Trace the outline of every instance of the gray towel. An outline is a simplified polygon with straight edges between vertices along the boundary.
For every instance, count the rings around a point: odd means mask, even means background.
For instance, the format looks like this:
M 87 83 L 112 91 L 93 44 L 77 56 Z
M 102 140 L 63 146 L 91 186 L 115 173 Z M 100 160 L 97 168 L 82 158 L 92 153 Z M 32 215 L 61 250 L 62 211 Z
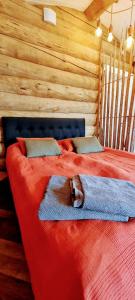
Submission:
M 38 216 L 40 220 L 83 220 L 81 219 L 93 220 L 95 219 L 102 220 L 121 221 L 126 222 L 128 221 L 128 217 L 120 215 L 115 214 L 111 214 L 100 212 L 92 211 L 83 209 L 73 208 L 72 205 L 71 193 L 70 184 L 70 179 L 66 177 L 62 176 L 52 176 L 50 180 L 44 197 L 40 205 L 38 213 Z
M 72 178 L 76 190 L 75 192 L 75 201 L 72 206 L 77 207 L 81 206 L 81 209 L 85 210 L 87 209 L 100 212 L 123 215 L 130 217 L 135 217 L 135 185 L 127 181 L 109 178 L 103 177 L 92 176 L 84 175 L 77 175 Z M 78 194 L 82 187 L 82 192 L 84 196 L 81 203 L 80 199 L 78 199 Z M 77 186 L 76 182 L 80 179 L 81 184 Z M 76 191 L 79 189 L 79 192 Z

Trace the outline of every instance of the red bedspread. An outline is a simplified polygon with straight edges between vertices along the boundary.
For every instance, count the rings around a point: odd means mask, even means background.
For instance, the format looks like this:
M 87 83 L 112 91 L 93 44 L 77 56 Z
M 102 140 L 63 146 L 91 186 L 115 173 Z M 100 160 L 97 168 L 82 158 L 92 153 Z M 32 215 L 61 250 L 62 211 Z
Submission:
M 102 153 L 83 155 L 78 155 L 72 152 L 63 151 L 63 155 L 59 157 L 37 158 L 28 159 L 22 155 L 18 144 L 14 144 L 8 149 L 7 158 L 7 166 L 15 203 L 20 225 L 25 250 L 31 276 L 32 284 L 36 300 L 97 300 L 116 299 L 128 300 L 135 300 L 135 222 L 133 219 L 128 224 L 105 221 L 52 221 L 54 222 L 38 221 L 37 212 L 50 176 L 55 174 L 60 175 L 72 176 L 78 173 L 91 174 L 99 176 L 104 176 L 129 180 L 135 183 L 135 155 L 130 154 L 120 151 L 107 149 Z

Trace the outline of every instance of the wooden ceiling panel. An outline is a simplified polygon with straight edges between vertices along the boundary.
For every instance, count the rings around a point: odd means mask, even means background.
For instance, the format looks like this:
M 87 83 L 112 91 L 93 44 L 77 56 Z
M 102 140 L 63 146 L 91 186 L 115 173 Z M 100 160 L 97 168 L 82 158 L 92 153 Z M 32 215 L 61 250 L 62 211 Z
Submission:
M 88 6 L 90 5 L 93 0 L 75 0 L 77 1 L 71 0 L 24 0 L 28 3 L 36 5 L 43 5 L 43 6 L 47 5 L 62 6 L 71 8 L 76 9 L 80 11 L 85 11 Z M 98 1 L 99 3 L 99 0 Z

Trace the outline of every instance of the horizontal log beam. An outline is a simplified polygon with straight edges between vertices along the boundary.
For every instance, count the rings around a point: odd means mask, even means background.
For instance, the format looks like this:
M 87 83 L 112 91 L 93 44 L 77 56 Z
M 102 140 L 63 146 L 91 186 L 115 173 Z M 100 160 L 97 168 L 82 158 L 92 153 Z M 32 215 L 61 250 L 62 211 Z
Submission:
M 115 2 L 117 1 L 115 0 L 93 0 L 91 4 L 89 6 L 85 11 L 85 13 L 88 19 L 91 21 L 95 20 L 100 17 L 100 16 L 105 10 L 106 9 L 110 6 Z
M 38 97 L 60 99 L 77 101 L 90 102 L 96 102 L 97 100 L 97 92 L 86 89 L 73 87 L 70 86 L 57 84 L 44 81 L 40 80 L 36 80 L 21 78 L 16 77 L 12 76 L 8 76 L 0 75 L 0 92 L 15 93 L 13 94 L 32 96 Z
M 0 92 L 0 110 L 10 110 L 8 111 L 14 110 L 14 108 L 19 111 L 29 111 L 33 112 L 35 111 L 53 113 L 67 113 L 65 114 L 73 113 L 92 114 L 96 114 L 97 109 L 97 105 L 96 103 L 80 102 L 72 101 L 62 100 L 47 98 L 43 98 L 28 96 L 20 95 L 19 97 L 17 96 L 19 95 Z
M 62 37 L 54 33 L 50 32 L 49 33 L 45 30 L 38 28 L 37 27 L 30 24 L 29 25 L 29 26 L 24 22 L 16 19 L 12 17 L 8 16 L 8 18 L 3 14 L 1 14 L 0 23 L 0 33 L 14 38 L 18 38 L 19 39 L 37 46 L 41 46 L 46 48 L 46 47 L 55 51 L 76 57 L 83 60 L 91 62 L 97 64 L 99 63 L 99 51 L 90 48 L 70 40 L 70 42 L 68 38 Z
M 1 34 L 0 35 L 0 54 L 2 54 L 15 58 L 22 60 L 28 61 L 37 64 L 50 67 L 52 68 L 70 72 L 73 73 L 83 75 L 90 76 L 90 73 L 94 74 L 98 77 L 99 70 L 99 66 L 90 62 L 73 57 L 66 54 L 63 54 L 47 48 L 44 48 L 40 46 L 36 46 L 27 42 L 24 42 L 20 40 Z
M 32 79 L 42 80 L 50 82 L 73 86 L 75 87 L 97 90 L 98 81 L 97 79 L 70 73 L 71 72 L 66 72 L 59 70 L 43 66 L 28 62 L 17 59 L 3 55 L 0 54 L 0 75 L 7 75 L 20 77 Z

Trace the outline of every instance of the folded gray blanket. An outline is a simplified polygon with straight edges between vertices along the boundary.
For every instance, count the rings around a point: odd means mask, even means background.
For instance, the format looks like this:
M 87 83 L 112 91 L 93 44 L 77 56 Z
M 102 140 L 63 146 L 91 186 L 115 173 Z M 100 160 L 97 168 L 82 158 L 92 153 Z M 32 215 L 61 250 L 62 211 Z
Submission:
M 109 178 L 103 177 L 92 176 L 84 175 L 77 175 L 72 178 L 73 185 L 74 189 L 74 196 L 73 207 L 80 207 L 85 210 L 88 209 L 94 211 L 102 212 L 106 213 L 123 215 L 130 217 L 135 217 L 135 185 L 127 181 Z M 84 197 L 79 197 L 80 193 Z
M 117 214 L 114 209 L 113 213 L 109 213 L 105 211 L 99 209 L 95 210 L 95 209 L 91 210 L 86 208 L 83 205 L 83 209 L 74 208 L 72 205 L 71 191 L 70 180 L 69 178 L 62 176 L 52 176 L 50 180 L 44 197 L 40 205 L 38 213 L 38 216 L 40 220 L 80 220 L 84 219 L 91 220 L 97 219 L 98 220 L 105 220 L 118 221 L 127 222 L 129 218 L 129 216 L 127 215 Z M 96 192 L 97 186 L 97 184 L 95 190 L 95 195 L 99 196 L 98 192 Z M 128 190 L 130 189 L 130 183 L 127 184 Z M 101 177 L 97 177 L 97 179 L 101 179 Z M 113 193 L 112 196 L 112 200 L 114 196 L 114 194 Z M 87 178 L 87 175 L 79 175 L 82 176 L 86 176 Z M 133 188 L 132 184 L 131 183 L 131 188 Z M 86 183 L 86 187 L 87 189 L 87 185 Z M 92 207 L 95 208 L 95 206 Z M 112 179 L 107 179 L 110 180 Z

